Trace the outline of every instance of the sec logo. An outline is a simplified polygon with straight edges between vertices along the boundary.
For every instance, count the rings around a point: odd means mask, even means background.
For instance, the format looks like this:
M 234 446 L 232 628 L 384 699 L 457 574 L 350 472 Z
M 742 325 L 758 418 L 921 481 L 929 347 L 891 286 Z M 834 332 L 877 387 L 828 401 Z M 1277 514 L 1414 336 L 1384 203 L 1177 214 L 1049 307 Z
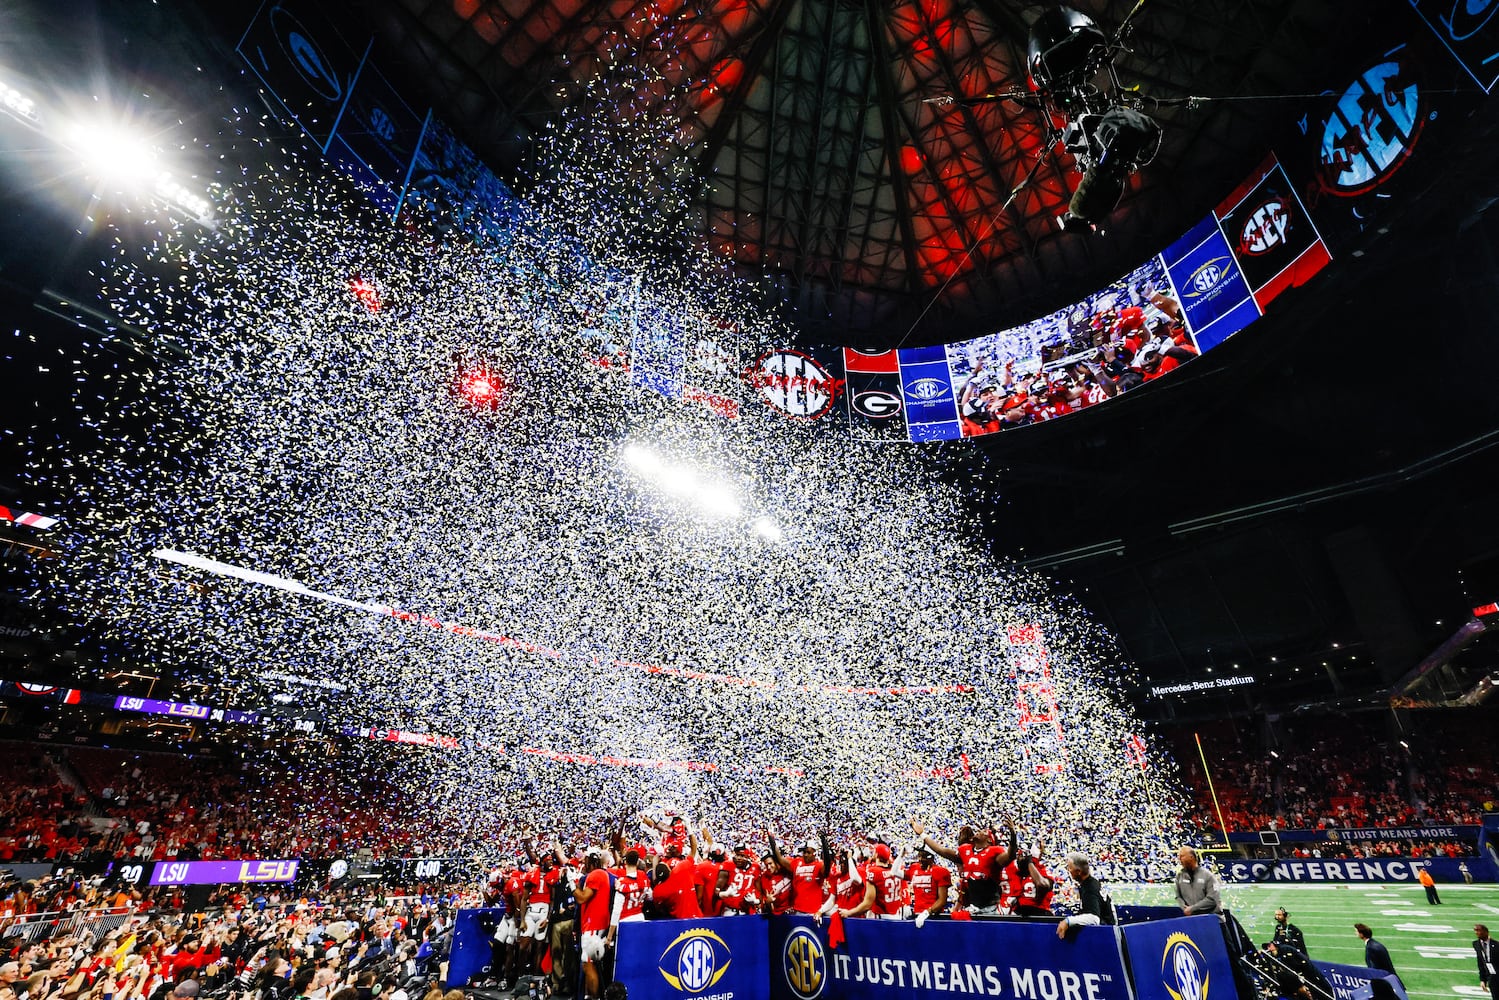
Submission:
M 1280 196 L 1272 196 L 1259 206 L 1250 214 L 1240 232 L 1238 249 L 1243 255 L 1258 256 L 1273 252 L 1286 244 L 1292 220 Z
M 1356 196 L 1381 185 L 1400 168 L 1414 148 L 1425 121 L 1424 101 L 1415 76 L 1393 61 L 1376 65 L 1352 83 L 1326 120 L 1321 146 L 1321 187 L 1338 196 Z
M 798 927 L 788 936 L 783 951 L 783 969 L 788 987 L 799 1000 L 812 1000 L 821 995 L 826 985 L 828 971 L 825 953 L 821 942 L 811 930 Z
M 1232 267 L 1232 261 L 1227 257 L 1219 257 L 1210 260 L 1201 265 L 1188 279 L 1186 297 L 1190 299 L 1200 298 L 1211 294 L 1228 276 Z
M 1162 966 L 1162 980 L 1167 991 L 1174 1000 L 1207 1000 L 1209 978 L 1205 968 L 1206 963 L 1201 951 L 1187 934 L 1177 931 L 1168 937 L 1163 951 Z
M 658 970 L 664 979 L 673 989 L 688 993 L 700 993 L 714 986 L 726 973 L 731 963 L 732 955 L 726 943 L 717 934 L 705 928 L 696 928 L 682 933 L 668 945 L 658 960 Z
M 754 388 L 763 402 L 792 418 L 812 420 L 822 417 L 829 411 L 844 388 L 842 380 L 836 379 L 816 360 L 798 351 L 781 350 L 766 353 L 747 369 L 744 375 L 745 381 Z
M 906 388 L 906 394 L 913 400 L 924 403 L 934 402 L 943 398 L 949 393 L 950 387 L 948 383 L 940 379 L 934 378 L 922 378 L 911 381 Z

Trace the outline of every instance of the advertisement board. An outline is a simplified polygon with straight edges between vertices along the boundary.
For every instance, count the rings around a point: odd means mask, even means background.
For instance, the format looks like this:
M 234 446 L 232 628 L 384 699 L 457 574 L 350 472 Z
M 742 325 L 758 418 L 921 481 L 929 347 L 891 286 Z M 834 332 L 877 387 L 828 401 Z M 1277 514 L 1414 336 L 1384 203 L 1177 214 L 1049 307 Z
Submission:
M 1390 975 L 1371 968 L 1327 962 L 1312 959 L 1311 963 L 1326 979 L 1333 991 L 1334 1000 L 1372 1000 L 1373 994 L 1372 984 L 1376 979 L 1385 982 L 1399 1000 L 1407 1000 L 1407 994 L 1398 976 Z
M 769 965 L 766 921 L 756 918 L 736 917 L 698 920 L 675 920 L 622 923 L 619 927 L 614 977 L 625 985 L 629 995 L 668 1000 L 764 1000 L 768 997 Z
M 836 949 L 829 945 L 828 928 L 800 915 L 770 920 L 770 996 L 776 1000 L 895 1000 L 899 998 L 1008 996 L 1018 1000 L 1133 1000 L 1118 942 L 1118 928 L 1080 928 L 1065 941 L 1058 938 L 1054 921 L 933 921 L 918 929 L 912 922 L 853 919 L 841 922 L 844 939 Z
M 152 886 L 206 885 L 240 883 L 273 883 L 290 882 L 296 879 L 300 861 L 282 860 L 194 861 L 163 861 L 155 864 L 149 882 Z
M 1219 874 L 1228 882 L 1415 882 L 1421 869 L 1426 868 L 1439 883 L 1492 882 L 1496 877 L 1496 868 L 1492 861 L 1479 857 L 1453 858 L 1443 857 L 1414 859 L 1410 858 L 1376 857 L 1372 858 L 1334 859 L 1233 860 L 1222 863 Z
M 1238 995 L 1220 922 L 1216 916 L 1206 915 L 1129 924 L 1122 929 L 1135 989 L 1139 1000 L 1237 1000 Z

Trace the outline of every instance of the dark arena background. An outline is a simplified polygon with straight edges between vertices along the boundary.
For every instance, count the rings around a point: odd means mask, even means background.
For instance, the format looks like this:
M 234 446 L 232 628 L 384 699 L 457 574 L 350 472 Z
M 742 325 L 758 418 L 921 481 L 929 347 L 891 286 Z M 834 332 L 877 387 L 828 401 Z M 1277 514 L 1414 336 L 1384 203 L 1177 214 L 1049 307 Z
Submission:
M 1011 996 L 1018 1000 L 1499 1000 L 1496 730 L 1499 675 L 1499 404 L 1492 364 L 1499 302 L 1499 1 L 1077 0 L 1073 6 L 992 0 L 15 0 L 0 5 L 0 554 L 0 1000 L 498 1000 L 501 996 L 734 1000 Z

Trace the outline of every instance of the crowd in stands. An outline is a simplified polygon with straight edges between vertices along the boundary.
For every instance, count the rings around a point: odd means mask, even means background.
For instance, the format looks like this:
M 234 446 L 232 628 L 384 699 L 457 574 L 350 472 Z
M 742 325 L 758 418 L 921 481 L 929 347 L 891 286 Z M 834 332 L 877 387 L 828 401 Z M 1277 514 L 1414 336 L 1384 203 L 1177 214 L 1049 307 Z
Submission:
M 346 896 L 320 901 L 282 899 L 276 892 L 250 900 L 244 891 L 231 887 L 211 910 L 189 914 L 159 910 L 119 915 L 107 928 L 100 924 L 34 937 L 0 920 L 0 1000 L 192 1000 L 203 994 L 273 1000 L 442 1000 L 429 992 L 442 975 L 454 907 L 462 902 L 457 893 L 406 897 Z M 100 887 L 75 885 L 70 878 L 50 878 L 32 884 L 31 890 L 51 900 Z
M 0 861 L 84 861 L 105 858 L 143 861 L 261 858 L 408 857 L 436 854 L 445 846 L 441 831 L 415 810 L 401 811 L 403 797 L 389 783 L 346 760 L 297 763 L 294 779 L 250 773 L 220 760 L 73 747 L 55 761 L 35 749 L 14 745 L 14 780 L 0 791 Z
M 1481 743 L 1484 734 L 1454 732 L 1448 722 L 1442 726 L 1443 740 L 1403 740 L 1370 728 L 1383 723 L 1383 716 L 1306 720 L 1299 728 L 1288 724 L 1277 747 L 1266 747 L 1263 736 L 1226 721 L 1203 740 L 1210 773 L 1204 770 L 1189 733 L 1180 741 L 1177 755 L 1192 791 L 1194 810 L 1190 818 L 1199 830 L 1219 835 L 1223 827 L 1236 831 L 1455 826 L 1481 824 L 1483 814 L 1499 807 L 1499 772 L 1487 754 L 1472 749 Z M 1374 856 L 1414 850 L 1421 856 L 1471 854 L 1472 846 L 1445 840 L 1439 843 L 1378 842 L 1358 845 L 1321 844 L 1319 856 Z

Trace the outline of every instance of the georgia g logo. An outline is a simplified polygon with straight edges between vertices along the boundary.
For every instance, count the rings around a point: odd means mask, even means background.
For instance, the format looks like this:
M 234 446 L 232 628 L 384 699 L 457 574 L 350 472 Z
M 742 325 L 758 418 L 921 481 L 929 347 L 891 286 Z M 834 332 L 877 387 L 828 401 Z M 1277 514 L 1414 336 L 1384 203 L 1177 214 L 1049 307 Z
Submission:
M 783 951 L 782 963 L 786 981 L 793 994 L 801 1000 L 813 1000 L 821 994 L 826 984 L 827 974 L 826 956 L 821 943 L 816 934 L 809 929 L 798 927 L 787 937 Z
M 658 968 L 664 980 L 675 990 L 693 994 L 701 993 L 715 985 L 727 971 L 731 961 L 731 953 L 725 941 L 706 927 L 683 932 L 666 947 L 658 961 Z
M 1203 954 L 1187 934 L 1177 931 L 1167 938 L 1162 958 L 1162 977 L 1166 990 L 1174 1000 L 1207 1000 L 1209 979 Z

